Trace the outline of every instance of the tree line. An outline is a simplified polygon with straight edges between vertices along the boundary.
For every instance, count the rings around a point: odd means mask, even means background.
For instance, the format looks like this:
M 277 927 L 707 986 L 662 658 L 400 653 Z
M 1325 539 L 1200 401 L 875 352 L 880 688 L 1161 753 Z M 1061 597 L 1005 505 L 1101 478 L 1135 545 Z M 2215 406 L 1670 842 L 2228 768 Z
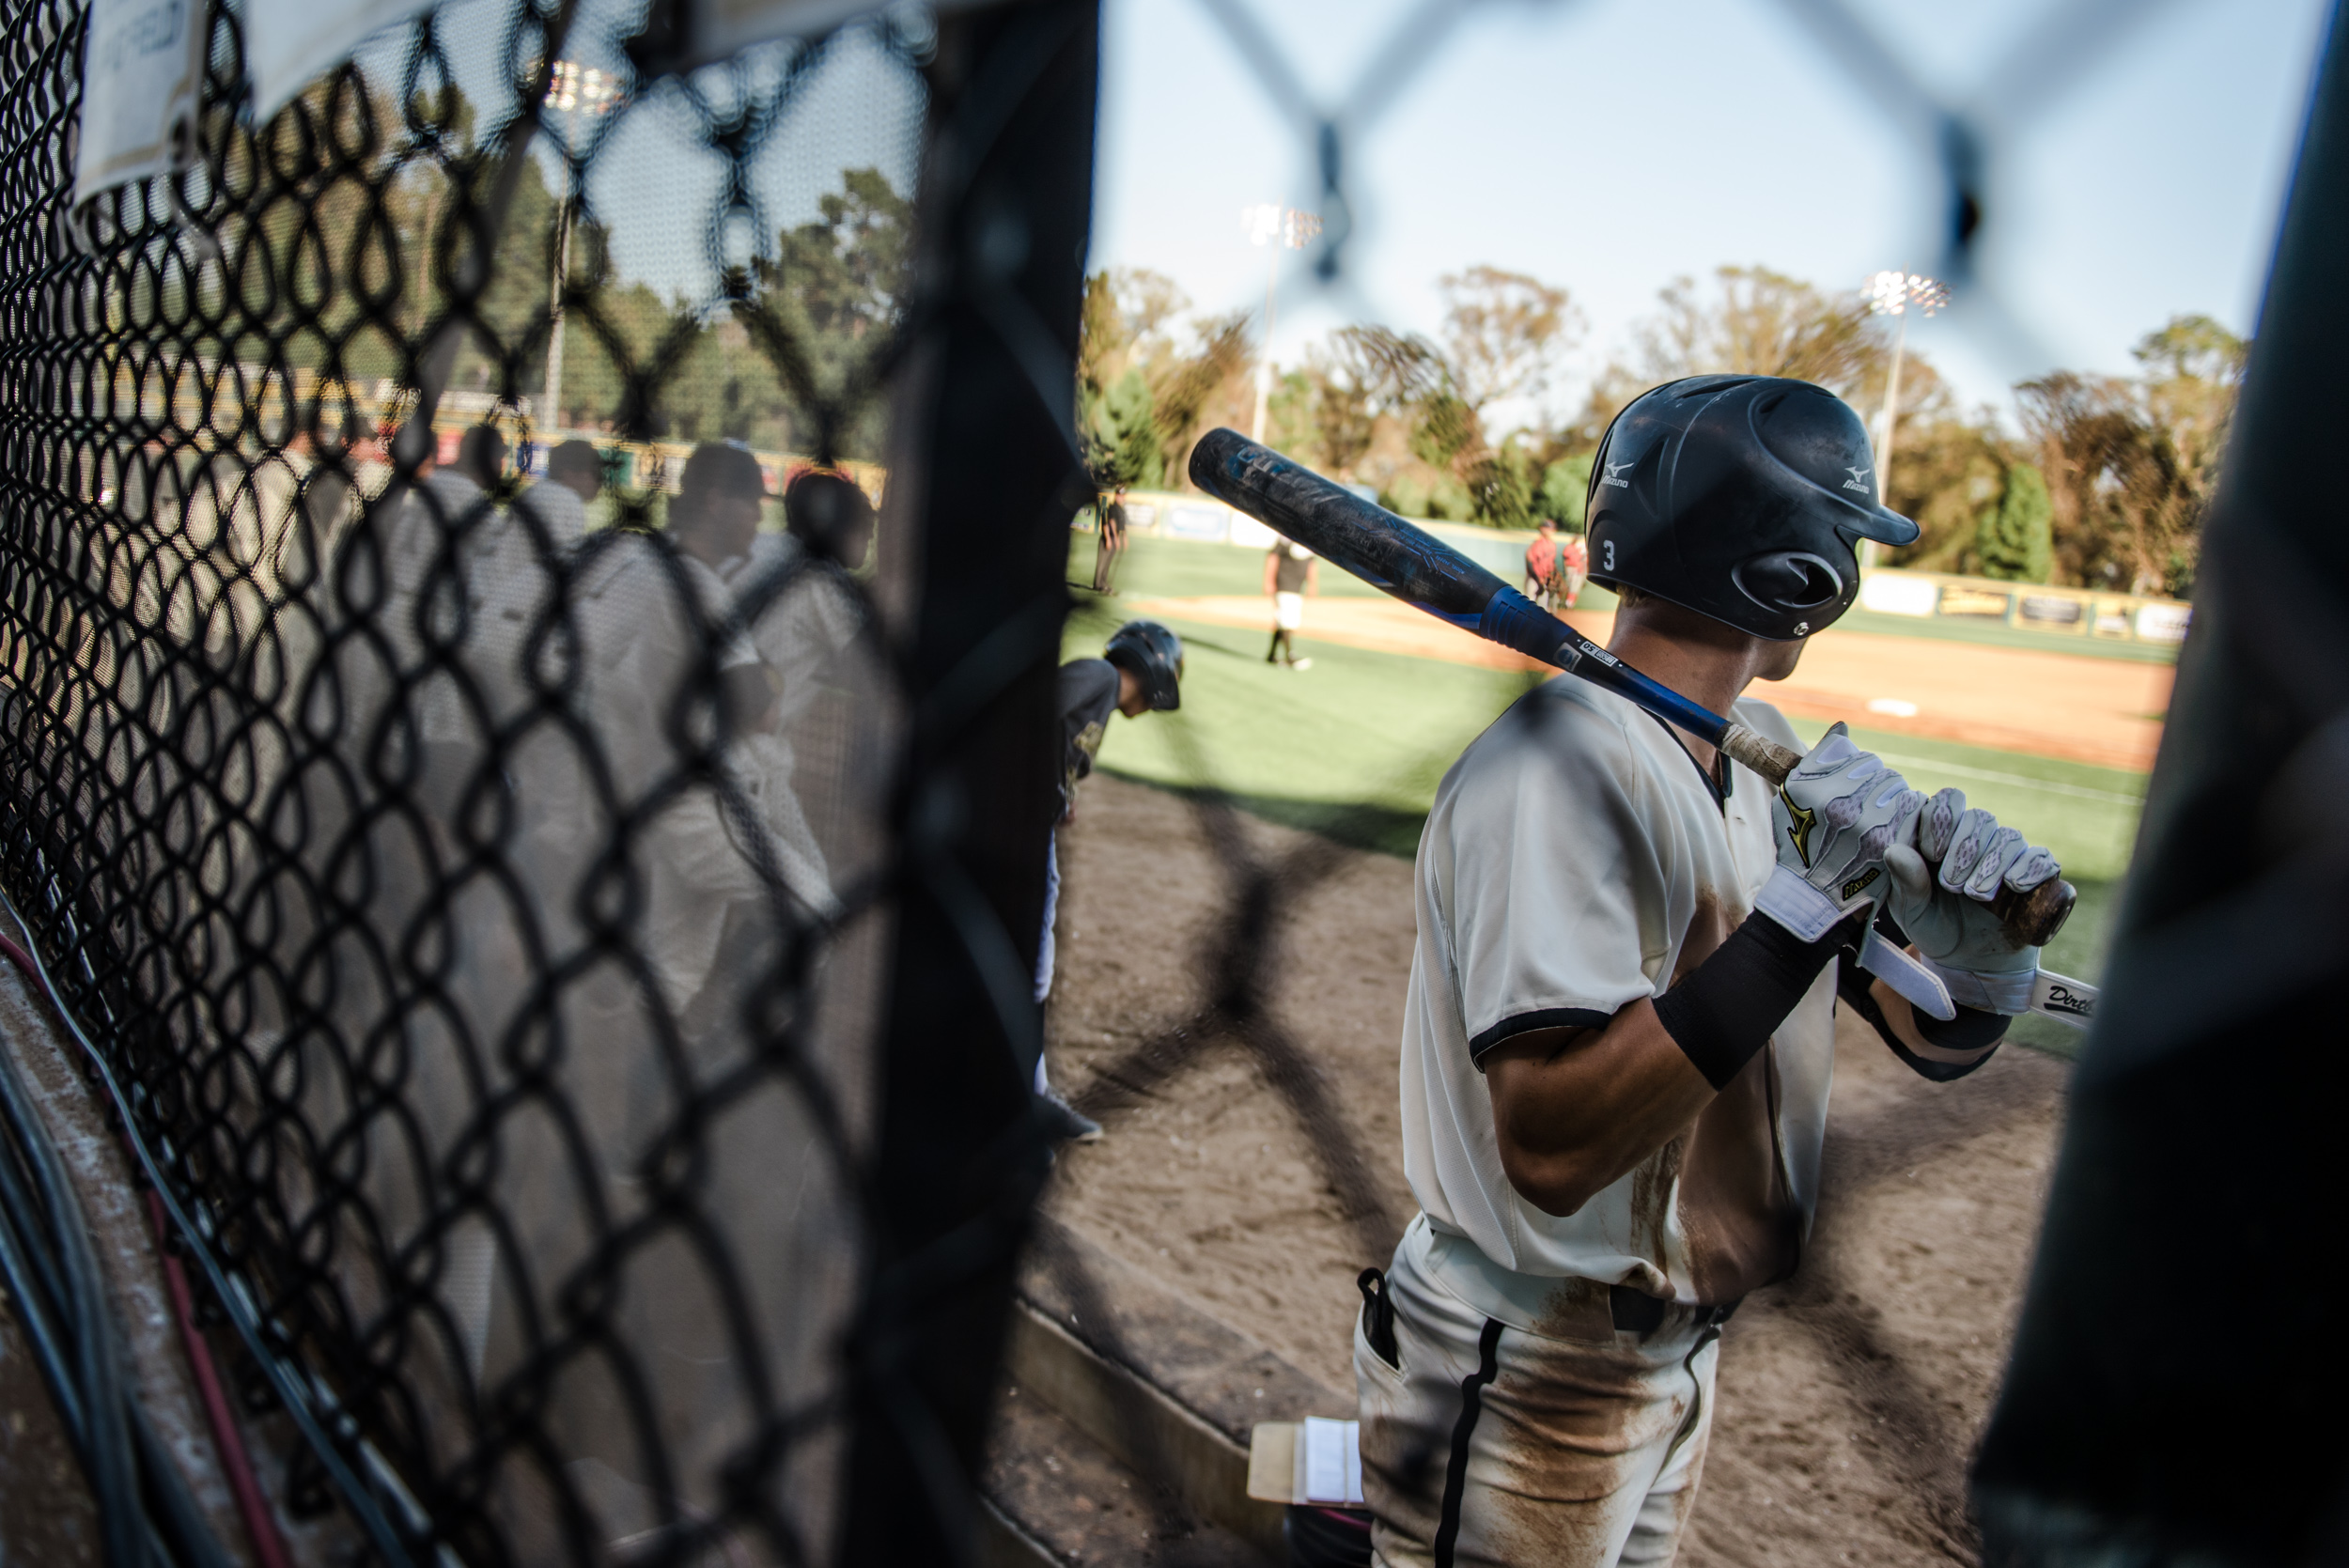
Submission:
M 1548 404 L 1586 329 L 1566 287 L 1485 265 L 1441 277 L 1442 325 L 1433 336 L 1351 326 L 1327 335 L 1275 380 L 1267 413 L 1269 442 L 1336 478 L 1375 487 L 1383 505 L 1408 515 L 1521 528 L 1545 516 L 1579 529 L 1593 453 L 1613 414 L 1646 386 L 1712 371 L 1796 377 L 1829 387 L 1878 426 L 1893 354 L 1892 326 L 1856 292 L 1837 294 L 1764 267 L 1722 267 L 1705 280 L 1676 279 L 1594 380 L 1579 409 L 1562 417 Z M 2057 371 L 2016 386 L 2017 429 L 1985 408 L 1965 410 L 1929 361 L 1909 349 L 1904 359 L 1886 504 L 1921 523 L 1920 540 L 1887 559 L 1911 568 L 2184 597 L 2193 586 L 2202 515 L 2211 498 L 2248 345 L 2207 316 L 2182 315 L 2140 340 L 2132 377 Z M 1081 435 L 1099 486 L 1179 487 L 1189 447 L 1207 427 L 1249 425 L 1253 404 L 1253 316 L 1198 317 L 1173 281 L 1142 268 L 1112 268 L 1088 278 L 1078 373 Z
M 883 452 L 887 407 L 869 380 L 902 317 L 910 251 L 911 204 L 877 167 L 843 169 L 803 221 L 773 230 L 751 256 L 699 298 L 664 294 L 614 266 L 609 221 L 589 202 L 566 216 L 539 156 L 526 158 L 495 233 L 496 257 L 482 291 L 468 303 L 450 286 L 487 230 L 463 219 L 490 206 L 503 147 L 476 136 L 476 108 L 451 84 L 399 98 L 350 67 L 312 87 L 263 130 L 253 150 L 275 170 L 282 194 L 256 214 L 236 213 L 219 236 L 221 281 L 200 277 L 198 291 L 232 286 L 278 306 L 281 365 L 366 396 L 380 380 L 412 388 L 430 345 L 447 331 L 459 338 L 446 385 L 531 409 L 537 429 L 587 430 L 637 440 L 738 440 L 761 448 L 809 451 L 823 443 L 822 419 L 836 418 L 829 444 L 836 455 L 876 460 Z M 187 287 L 161 269 L 132 277 L 117 311 L 127 319 L 166 313 Z M 562 384 L 552 409 L 544 397 L 558 265 L 568 276 Z M 699 250 L 702 235 L 688 231 L 676 243 Z M 330 425 L 347 411 L 319 411 Z

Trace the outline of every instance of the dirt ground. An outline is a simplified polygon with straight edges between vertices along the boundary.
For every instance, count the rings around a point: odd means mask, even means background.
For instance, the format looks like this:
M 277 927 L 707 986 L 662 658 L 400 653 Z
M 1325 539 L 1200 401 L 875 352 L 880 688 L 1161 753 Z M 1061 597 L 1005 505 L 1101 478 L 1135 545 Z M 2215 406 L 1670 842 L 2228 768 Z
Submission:
M 1812 639 L 1794 677 L 1755 692 L 1789 714 L 2141 771 L 2152 767 L 2174 675 L 2171 665 L 1830 629 Z M 1306 611 L 1306 638 L 1510 670 L 1534 670 L 1534 662 L 1391 598 L 1330 598 L 1315 600 Z M 1125 599 L 1133 610 L 1252 629 L 1268 624 L 1265 601 L 1255 597 Z M 1611 631 L 1612 613 L 1574 612 L 1564 617 L 1585 636 L 1604 645 Z
M 2060 1126 L 2065 1070 L 2057 1061 L 2012 1047 L 1969 1079 L 1937 1088 L 1915 1078 L 1845 1016 L 1817 1226 L 1797 1276 L 1751 1298 L 1727 1328 L 1717 1424 L 1702 1498 L 1682 1561 L 1690 1565 L 1973 1562 L 1962 1478 L 2002 1367 Z M 1065 1159 L 1049 1202 L 1064 1220 L 1347 1394 L 1356 1272 L 1376 1258 L 1367 1236 L 1400 1226 L 1412 1210 L 1400 1165 L 1394 1062 L 1413 933 L 1410 865 L 1243 819 L 1226 855 L 1312 868 L 1257 949 L 1268 952 L 1274 1013 L 1326 1085 L 1386 1215 L 1348 1221 L 1288 1106 L 1243 1046 L 1190 1033 L 1157 1059 L 1164 1076 L 1109 1113 L 1110 1137 Z M 1200 1013 L 1204 958 L 1232 928 L 1220 915 L 1237 882 L 1181 799 L 1114 778 L 1093 779 L 1064 841 L 1059 971 L 1049 1027 L 1055 1080 L 1091 1099 L 1138 1078 L 1133 1048 Z

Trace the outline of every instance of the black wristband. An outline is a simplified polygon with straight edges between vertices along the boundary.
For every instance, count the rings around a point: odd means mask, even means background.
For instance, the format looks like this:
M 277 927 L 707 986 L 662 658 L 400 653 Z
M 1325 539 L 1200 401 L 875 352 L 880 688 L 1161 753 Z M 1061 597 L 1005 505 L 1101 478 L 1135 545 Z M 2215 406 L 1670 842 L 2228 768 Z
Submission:
M 1812 985 L 1821 970 L 1850 936 L 1850 922 L 1841 923 L 1816 942 L 1806 943 L 1768 916 L 1756 911 L 1712 954 L 1654 1003 L 1659 1022 L 1716 1091 L 1724 1088 L 1756 1054 Z
M 1937 1019 L 1920 1010 L 1914 1010 L 1915 1026 L 1921 1038 L 1939 1048 L 1953 1051 L 1980 1050 L 2001 1041 L 2011 1020 L 2004 1015 L 1953 1003 L 1954 1017 L 1949 1020 Z
M 1856 955 L 1847 950 L 1840 959 L 1837 988 L 1841 1001 L 1854 1009 L 1905 1064 L 1931 1082 L 1948 1082 L 1971 1073 L 1993 1055 L 2012 1019 L 1958 1005 L 1955 1018 L 1945 1023 L 1911 1007 L 1911 1016 L 1920 1037 L 1944 1050 L 1977 1051 L 1981 1054 L 1954 1063 L 1921 1057 L 1903 1041 L 1874 997 L 1875 976 L 1858 967 Z M 1878 930 L 1886 930 L 1890 923 L 1879 920 Z

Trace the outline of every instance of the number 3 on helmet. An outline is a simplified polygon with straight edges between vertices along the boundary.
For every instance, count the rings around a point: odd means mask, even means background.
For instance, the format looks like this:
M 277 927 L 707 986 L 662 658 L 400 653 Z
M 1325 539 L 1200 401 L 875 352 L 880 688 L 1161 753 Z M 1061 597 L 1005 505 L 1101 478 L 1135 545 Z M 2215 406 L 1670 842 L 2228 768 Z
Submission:
M 1767 640 L 1793 640 L 1825 629 L 1850 607 L 1859 590 L 1858 539 L 1901 547 L 1918 537 L 1918 525 L 1876 503 L 1873 457 L 1860 416 L 1827 389 L 1792 379 L 1714 375 L 1684 379 L 1651 389 L 1626 406 L 1609 426 L 1594 462 L 1586 513 L 1603 587 L 1633 587 Z

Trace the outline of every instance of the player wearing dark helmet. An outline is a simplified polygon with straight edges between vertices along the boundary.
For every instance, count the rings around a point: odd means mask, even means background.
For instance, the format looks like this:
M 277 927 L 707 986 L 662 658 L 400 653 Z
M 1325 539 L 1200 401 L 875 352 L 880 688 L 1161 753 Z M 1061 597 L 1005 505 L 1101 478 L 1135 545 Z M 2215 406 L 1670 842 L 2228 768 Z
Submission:
M 1835 727 L 1780 788 L 1598 685 L 1561 677 L 1530 693 L 1472 744 L 1440 784 L 1417 857 L 1418 939 L 1404 1027 L 1400 1078 L 1406 1172 L 1421 1207 L 1383 1280 L 1368 1274 L 1355 1347 L 1363 1481 L 1377 1554 L 1389 1565 L 1669 1563 L 1693 1503 L 1709 1431 L 1719 1326 L 1747 1293 L 1793 1271 L 1815 1203 L 1839 991 L 1915 1070 L 1937 1080 L 1972 1071 L 2001 1039 L 2032 951 L 2011 946 L 1987 905 L 2002 879 L 2052 877 L 2054 862 L 1948 792 L 1929 802 Z M 1609 650 L 1674 691 L 1798 751 L 1783 718 L 1743 693 L 1751 681 L 1782 679 L 1858 592 L 1857 540 L 1906 543 L 1915 526 L 1878 505 L 1864 427 L 1846 405 L 1818 387 L 1781 379 L 1715 376 L 1650 390 L 1617 416 L 1596 454 L 1588 508 L 1592 575 L 1622 596 Z M 1961 1003 L 1937 1021 L 1842 959 L 1879 897 Z
M 1798 640 L 1831 623 L 1850 607 L 1859 590 L 1858 539 L 1902 547 L 1918 537 L 1917 524 L 1877 505 L 1871 450 L 1858 415 L 1825 388 L 1778 378 L 1702 375 L 1665 384 L 1636 398 L 1609 425 L 1594 462 L 1586 503 L 1592 579 L 1654 595 L 1751 635 L 1776 641 Z
M 1124 624 L 1107 642 L 1101 659 L 1071 660 L 1058 674 L 1062 743 L 1062 786 L 1058 821 L 1074 819 L 1077 784 L 1091 772 L 1112 713 L 1130 718 L 1179 708 L 1184 657 L 1180 637 L 1159 623 L 1141 619 Z M 1043 1058 L 1039 1056 L 1034 1084 L 1055 1137 L 1091 1142 L 1102 1135 L 1098 1125 L 1072 1110 L 1051 1090 Z M 1050 990 L 1055 961 L 1054 925 L 1059 887 L 1056 840 L 1048 840 L 1048 885 L 1034 986 L 1035 1000 L 1042 1004 Z

